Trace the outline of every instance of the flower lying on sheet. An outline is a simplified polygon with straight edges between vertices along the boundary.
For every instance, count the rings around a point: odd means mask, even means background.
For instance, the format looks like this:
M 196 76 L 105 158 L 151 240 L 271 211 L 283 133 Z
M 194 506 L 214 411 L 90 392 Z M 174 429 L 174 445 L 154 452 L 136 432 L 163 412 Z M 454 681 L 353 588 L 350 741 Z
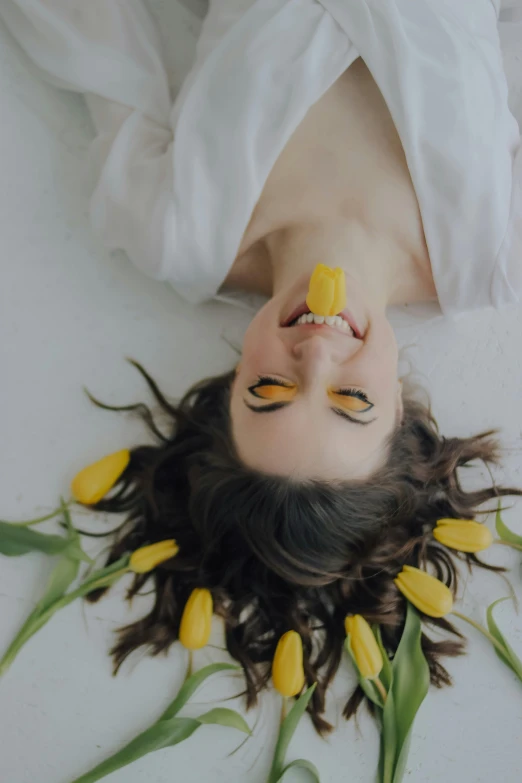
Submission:
M 100 501 L 115 484 L 128 466 L 130 459 L 130 453 L 128 449 L 124 449 L 106 456 L 81 470 L 74 478 L 71 485 L 71 490 L 74 498 L 83 505 L 93 505 Z
M 433 532 L 434 538 L 442 544 L 447 547 L 464 552 L 471 553 L 476 553 L 485 550 L 492 544 L 493 538 L 491 532 L 485 525 L 475 521 L 452 519 L 441 519 L 437 521 L 437 525 Z
M 142 547 L 132 553 L 129 562 L 129 568 L 134 572 L 140 574 L 149 572 L 162 563 L 177 555 L 179 547 L 173 538 Z
M 287 631 L 279 640 L 274 657 L 272 667 L 272 676 L 274 686 L 283 697 L 292 697 L 298 695 L 301 691 L 304 685 L 305 681 L 303 666 L 303 650 L 301 637 L 296 631 Z
M 345 628 L 347 636 L 349 636 L 352 652 L 358 667 L 361 676 L 368 679 L 375 679 L 381 672 L 383 665 L 383 657 L 381 651 L 373 633 L 367 621 L 360 615 L 348 615 L 345 619 Z
M 439 580 L 422 570 L 405 564 L 402 570 L 394 581 L 396 585 L 405 597 L 409 601 L 420 611 L 429 616 L 436 618 L 440 618 L 452 611 L 453 599 L 450 589 Z
M 210 636 L 213 610 L 213 601 L 212 596 L 209 590 L 205 588 L 195 588 L 192 592 L 185 606 L 180 624 L 179 637 L 180 642 L 190 651 L 200 649 L 207 644 Z

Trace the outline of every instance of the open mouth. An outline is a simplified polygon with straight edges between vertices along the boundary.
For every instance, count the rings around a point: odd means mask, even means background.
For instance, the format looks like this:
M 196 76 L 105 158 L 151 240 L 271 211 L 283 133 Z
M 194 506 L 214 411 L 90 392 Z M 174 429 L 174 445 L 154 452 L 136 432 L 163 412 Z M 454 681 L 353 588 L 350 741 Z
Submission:
M 311 313 L 306 304 L 301 304 L 281 325 L 282 327 L 305 326 L 307 325 L 314 326 L 318 325 L 331 327 L 344 334 L 347 334 L 358 339 L 363 339 L 350 314 L 343 312 L 335 316 L 321 316 Z

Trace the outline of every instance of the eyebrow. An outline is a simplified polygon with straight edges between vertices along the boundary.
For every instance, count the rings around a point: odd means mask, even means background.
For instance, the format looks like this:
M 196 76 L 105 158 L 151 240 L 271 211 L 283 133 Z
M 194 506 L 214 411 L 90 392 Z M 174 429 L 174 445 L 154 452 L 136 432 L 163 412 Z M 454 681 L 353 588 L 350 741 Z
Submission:
M 247 408 L 256 413 L 270 413 L 289 406 L 292 402 L 277 402 L 264 406 L 256 406 L 252 405 L 243 398 L 243 401 Z M 333 413 L 357 425 L 364 426 L 368 426 L 378 419 L 378 416 L 368 421 L 363 421 L 353 417 L 341 409 L 337 408 L 329 408 Z

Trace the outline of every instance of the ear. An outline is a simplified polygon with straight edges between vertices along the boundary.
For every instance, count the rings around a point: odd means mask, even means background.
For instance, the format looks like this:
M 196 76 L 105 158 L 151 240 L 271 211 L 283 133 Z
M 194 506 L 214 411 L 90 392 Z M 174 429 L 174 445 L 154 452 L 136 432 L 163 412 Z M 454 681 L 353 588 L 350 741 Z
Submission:
M 397 418 L 396 420 L 398 425 L 402 426 L 404 417 L 403 391 L 403 383 L 399 378 L 397 386 L 396 411 Z

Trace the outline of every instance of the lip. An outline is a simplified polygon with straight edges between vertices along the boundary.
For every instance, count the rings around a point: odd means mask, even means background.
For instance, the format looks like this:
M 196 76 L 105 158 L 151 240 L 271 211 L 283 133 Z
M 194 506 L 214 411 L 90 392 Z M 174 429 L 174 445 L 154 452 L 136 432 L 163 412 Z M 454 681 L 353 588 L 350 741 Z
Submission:
M 279 326 L 286 328 L 296 319 L 302 315 L 311 311 L 306 304 L 306 302 L 302 302 Z M 338 314 L 348 323 L 357 339 L 362 340 L 363 336 L 352 314 L 347 309 Z M 315 329 L 332 328 L 325 324 L 301 324 L 296 326 L 309 329 Z

